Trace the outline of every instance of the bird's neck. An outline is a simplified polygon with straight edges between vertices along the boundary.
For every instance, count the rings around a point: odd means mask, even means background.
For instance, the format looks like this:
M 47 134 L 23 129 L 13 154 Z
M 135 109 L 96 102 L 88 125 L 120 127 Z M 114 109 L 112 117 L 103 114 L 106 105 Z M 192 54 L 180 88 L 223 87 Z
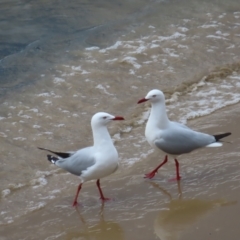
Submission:
M 170 121 L 169 120 L 166 111 L 165 103 L 161 103 L 157 102 L 159 103 L 152 103 L 152 105 L 150 115 L 148 122 L 153 126 L 155 126 L 161 129 L 168 127 Z
M 96 147 L 109 145 L 113 145 L 113 143 L 107 128 L 106 126 L 97 126 L 99 127 L 94 127 L 92 128 L 93 134 L 94 146 Z

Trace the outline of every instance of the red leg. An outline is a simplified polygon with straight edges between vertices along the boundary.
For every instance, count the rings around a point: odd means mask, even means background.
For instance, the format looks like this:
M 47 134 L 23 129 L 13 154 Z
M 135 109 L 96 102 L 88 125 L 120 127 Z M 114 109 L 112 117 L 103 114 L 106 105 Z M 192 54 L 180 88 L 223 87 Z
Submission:
M 77 201 L 78 196 L 82 186 L 82 182 L 81 184 L 79 184 L 77 192 L 72 206 L 75 207 L 73 206 L 77 206 L 78 202 Z
M 109 198 L 105 198 L 101 189 L 100 184 L 100 179 L 98 179 L 96 183 L 100 194 L 100 199 L 103 201 L 111 200 Z
M 177 159 L 173 159 L 175 160 L 176 172 L 176 179 L 178 182 L 181 178 L 179 171 L 179 163 Z
M 149 178 L 150 179 L 154 177 L 160 167 L 162 167 L 166 162 L 167 164 L 168 158 L 167 154 L 165 157 L 165 160 L 151 172 L 147 174 L 145 174 L 145 178 Z

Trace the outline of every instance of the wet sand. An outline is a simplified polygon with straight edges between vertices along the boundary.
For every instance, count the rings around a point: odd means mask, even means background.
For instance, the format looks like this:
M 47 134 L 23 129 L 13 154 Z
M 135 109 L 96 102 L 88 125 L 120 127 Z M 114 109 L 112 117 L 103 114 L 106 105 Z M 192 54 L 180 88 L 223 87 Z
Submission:
M 106 196 L 113 199 L 102 204 L 98 197 L 98 193 L 95 183 L 85 183 L 79 198 L 80 205 L 76 209 L 71 206 L 78 182 L 77 178 L 72 176 L 73 185 L 66 191 L 50 201 L 48 205 L 22 217 L 10 225 L 1 228 L 0 235 L 1 239 L 139 239 L 181 240 L 185 239 L 238 240 L 240 235 L 239 223 L 240 199 L 239 185 L 240 177 L 239 147 L 240 137 L 240 130 L 238 126 L 240 109 L 238 104 L 216 112 L 214 114 L 193 120 L 188 123 L 189 126 L 210 133 L 230 131 L 234 134 L 226 140 L 233 143 L 225 143 L 222 148 L 206 148 L 180 157 L 182 180 L 178 183 L 167 180 L 175 175 L 175 168 L 172 160 L 157 174 L 153 180 L 145 180 L 142 175 L 157 165 L 163 159 L 163 155 L 155 152 L 141 162 L 135 164 L 126 171 L 122 168 L 114 175 L 102 180 L 103 190 Z M 57 178 L 49 177 L 49 184 L 56 184 L 60 189 L 69 175 L 65 174 Z M 16 199 L 14 204 L 18 204 Z M 41 198 L 40 193 L 37 197 Z

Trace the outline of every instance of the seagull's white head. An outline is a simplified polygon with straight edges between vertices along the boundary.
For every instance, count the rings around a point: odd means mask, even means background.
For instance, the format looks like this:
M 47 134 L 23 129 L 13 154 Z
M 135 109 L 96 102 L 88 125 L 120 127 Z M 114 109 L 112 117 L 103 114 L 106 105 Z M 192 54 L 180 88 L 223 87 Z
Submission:
M 145 98 L 139 100 L 138 103 L 138 104 L 144 102 L 148 101 L 148 99 L 151 103 L 160 102 L 165 102 L 165 97 L 162 91 L 155 89 L 150 91 L 149 91 Z
M 95 114 L 94 114 L 91 120 L 91 125 L 94 126 L 103 126 L 107 125 L 110 121 L 115 120 L 124 120 L 124 118 L 120 116 L 114 116 L 104 112 L 99 112 Z

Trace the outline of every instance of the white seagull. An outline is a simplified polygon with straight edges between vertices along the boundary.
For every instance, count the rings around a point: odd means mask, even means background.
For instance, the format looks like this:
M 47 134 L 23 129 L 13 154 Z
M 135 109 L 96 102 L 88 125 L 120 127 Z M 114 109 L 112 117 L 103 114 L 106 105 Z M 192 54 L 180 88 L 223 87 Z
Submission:
M 118 169 L 118 153 L 114 145 L 110 136 L 107 128 L 107 124 L 113 120 L 124 120 L 124 118 L 120 116 L 114 116 L 104 112 L 99 112 L 94 115 L 91 120 L 91 124 L 94 144 L 92 146 L 81 149 L 75 152 L 57 152 L 47 149 L 43 148 L 39 148 L 39 149 L 48 151 L 57 155 L 57 157 L 51 155 L 47 155 L 48 160 L 56 165 L 61 168 L 75 175 L 80 177 L 81 182 L 78 187 L 77 192 L 73 203 L 73 207 L 77 205 L 77 199 L 83 183 L 92 180 L 97 179 L 96 183 L 99 190 L 101 201 L 110 200 L 104 197 L 100 185 L 100 179 L 113 173 Z
M 219 140 L 232 134 L 230 132 L 217 135 L 211 135 L 195 131 L 182 124 L 175 122 L 169 120 L 166 112 L 165 101 L 165 97 L 162 91 L 154 89 L 149 92 L 146 97 L 138 101 L 138 104 L 147 101 L 151 101 L 151 110 L 150 114 L 145 130 L 145 135 L 148 142 L 152 147 L 157 148 L 161 150 L 165 153 L 170 155 L 174 158 L 176 167 L 176 180 L 180 180 L 179 168 L 179 164 L 176 158 L 182 154 L 189 153 L 194 150 L 199 148 L 206 147 L 218 147 L 223 145 L 219 141 Z M 145 175 L 145 177 L 150 179 L 154 177 L 159 168 L 165 164 L 168 160 L 168 155 L 166 155 L 164 161 L 151 172 Z

